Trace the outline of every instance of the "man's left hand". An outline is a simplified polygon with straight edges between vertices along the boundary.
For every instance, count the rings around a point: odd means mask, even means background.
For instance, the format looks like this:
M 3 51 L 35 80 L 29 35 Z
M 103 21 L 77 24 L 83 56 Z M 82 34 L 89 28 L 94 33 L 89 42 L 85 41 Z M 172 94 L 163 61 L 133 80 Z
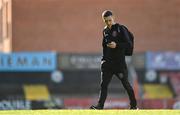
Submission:
M 112 42 L 107 44 L 108 47 L 111 48 L 116 48 L 116 44 L 113 40 Z

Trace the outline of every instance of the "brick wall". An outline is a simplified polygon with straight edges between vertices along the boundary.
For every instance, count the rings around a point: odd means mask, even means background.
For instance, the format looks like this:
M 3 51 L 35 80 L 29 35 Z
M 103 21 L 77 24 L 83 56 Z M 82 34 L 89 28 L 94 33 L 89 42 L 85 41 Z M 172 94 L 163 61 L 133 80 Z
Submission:
M 103 10 L 108 9 L 113 10 L 116 16 L 116 21 L 124 24 L 128 26 L 130 30 L 134 32 L 136 38 L 135 43 L 135 52 L 143 52 L 149 50 L 155 51 L 158 50 L 169 50 L 180 51 L 180 14 L 179 10 L 180 2 L 179 0 L 108 0 L 110 1 L 104 0 L 13 0 L 12 7 L 13 34 L 12 32 L 13 40 L 13 51 L 44 51 L 55 50 L 59 52 L 74 52 L 78 53 L 91 52 L 101 52 L 102 29 L 104 25 L 101 19 L 101 14 Z

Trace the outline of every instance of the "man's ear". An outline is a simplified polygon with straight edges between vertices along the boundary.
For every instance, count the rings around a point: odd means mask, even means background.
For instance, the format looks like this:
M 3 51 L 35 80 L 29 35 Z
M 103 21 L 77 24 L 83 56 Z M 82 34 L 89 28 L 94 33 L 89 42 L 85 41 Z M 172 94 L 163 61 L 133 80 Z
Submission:
M 113 15 L 112 17 L 115 22 L 115 16 Z
M 104 17 L 103 16 L 102 19 L 104 23 L 105 21 Z

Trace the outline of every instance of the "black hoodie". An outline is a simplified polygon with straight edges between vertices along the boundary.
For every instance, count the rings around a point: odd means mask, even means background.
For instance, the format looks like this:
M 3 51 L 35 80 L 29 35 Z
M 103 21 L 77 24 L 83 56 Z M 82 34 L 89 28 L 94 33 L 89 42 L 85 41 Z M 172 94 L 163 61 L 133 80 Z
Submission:
M 129 38 L 127 31 L 123 29 L 121 25 L 117 23 L 113 25 L 112 26 L 110 30 L 107 26 L 106 26 L 103 31 L 103 40 L 102 44 L 103 48 L 103 52 L 102 61 L 105 60 L 106 62 L 106 64 L 103 64 L 102 67 L 105 68 L 110 68 L 121 69 L 125 67 L 126 67 L 125 58 L 125 49 L 128 47 L 130 47 L 131 43 L 130 39 L 126 39 Z M 111 48 L 107 47 L 107 44 L 111 42 L 112 41 L 114 41 L 116 44 L 116 48 Z

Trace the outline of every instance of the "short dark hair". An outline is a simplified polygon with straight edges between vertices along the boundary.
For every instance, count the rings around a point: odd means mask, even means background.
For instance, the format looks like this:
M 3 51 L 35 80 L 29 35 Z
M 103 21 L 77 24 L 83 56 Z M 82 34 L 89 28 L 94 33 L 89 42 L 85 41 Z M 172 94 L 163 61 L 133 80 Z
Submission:
M 108 10 L 106 10 L 102 13 L 102 17 L 106 17 L 111 16 L 113 15 L 112 11 Z

